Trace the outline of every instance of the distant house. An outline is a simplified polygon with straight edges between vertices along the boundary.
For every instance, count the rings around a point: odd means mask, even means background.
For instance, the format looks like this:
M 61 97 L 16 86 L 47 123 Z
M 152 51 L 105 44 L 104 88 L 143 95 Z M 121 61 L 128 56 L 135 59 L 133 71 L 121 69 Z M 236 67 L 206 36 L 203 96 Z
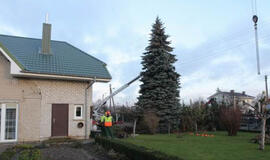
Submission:
M 51 40 L 51 24 L 43 23 L 43 30 L 42 39 L 20 37 L 5 35 L 0 35 L 0 142 L 9 142 L 38 141 L 47 139 L 51 137 L 64 137 L 85 138 L 89 137 L 90 131 L 90 105 L 92 105 L 92 84 L 95 82 L 109 82 L 111 78 L 105 63 L 64 41 L 57 41 Z
M 244 91 L 240 93 L 236 92 L 233 90 L 232 90 L 229 92 L 222 91 L 218 89 L 217 89 L 216 93 L 207 98 L 210 100 L 211 99 L 217 100 L 215 101 L 219 104 L 223 104 L 221 103 L 228 105 L 232 105 L 230 106 L 236 105 L 240 106 L 243 113 L 245 113 L 249 111 L 250 107 L 246 105 L 243 104 L 243 102 L 251 104 L 255 97 L 248 95 Z

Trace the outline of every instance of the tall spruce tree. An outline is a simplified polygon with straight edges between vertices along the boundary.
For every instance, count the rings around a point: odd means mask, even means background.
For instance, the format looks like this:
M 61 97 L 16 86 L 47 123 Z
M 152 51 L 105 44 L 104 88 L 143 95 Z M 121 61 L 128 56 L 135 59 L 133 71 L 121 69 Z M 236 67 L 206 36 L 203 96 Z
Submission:
M 142 114 L 149 111 L 156 113 L 160 120 L 159 123 L 159 131 L 162 133 L 168 132 L 168 130 L 176 128 L 178 124 L 179 112 L 179 108 L 180 104 L 179 102 L 180 76 L 175 70 L 174 64 L 177 60 L 173 54 L 172 55 L 173 48 L 169 46 L 171 42 L 167 40 L 169 36 L 165 34 L 165 28 L 158 16 L 155 22 L 152 27 L 151 37 L 149 41 L 149 45 L 146 50 L 142 57 L 142 70 L 141 75 L 142 75 L 140 88 L 137 106 L 138 106 Z

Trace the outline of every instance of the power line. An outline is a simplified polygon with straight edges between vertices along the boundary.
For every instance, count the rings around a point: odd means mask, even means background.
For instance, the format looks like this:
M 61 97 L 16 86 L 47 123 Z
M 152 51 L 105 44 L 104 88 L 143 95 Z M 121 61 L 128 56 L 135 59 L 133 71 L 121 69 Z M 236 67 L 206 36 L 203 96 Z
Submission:
M 250 28 L 241 29 L 241 31 L 238 31 L 226 36 L 219 36 L 218 39 L 213 40 L 211 43 L 211 40 L 208 44 L 212 46 L 214 46 L 214 45 L 219 43 L 219 41 L 228 41 L 236 39 L 241 37 L 242 38 L 250 35 L 250 37 L 253 32 L 253 28 L 250 27 Z M 270 25 L 270 18 L 269 21 L 264 21 L 260 22 L 260 30 L 262 33 L 264 27 L 270 28 L 269 23 Z M 267 32 L 266 30 L 265 32 Z
M 256 1 L 252 0 L 251 1 L 251 7 L 252 15 L 253 15 L 257 14 L 255 12 L 255 6 L 254 2 Z
M 254 0 L 255 2 L 254 1 L 255 5 L 254 6 L 255 10 L 255 14 L 257 14 L 257 0 Z
M 256 15 L 257 13 L 257 0 L 251 0 L 251 5 L 252 15 Z
M 220 49 L 215 49 L 214 47 L 214 50 L 207 50 L 202 53 L 212 53 L 211 52 L 215 54 L 210 54 L 210 55 L 208 54 L 207 56 L 203 55 L 195 58 L 194 60 L 194 58 L 189 61 L 184 61 L 186 62 L 180 63 L 181 68 L 182 67 L 188 65 L 195 64 L 193 63 L 198 62 L 207 58 L 215 56 L 223 54 L 222 55 L 225 55 L 221 52 L 225 53 L 224 52 L 234 49 L 238 48 L 244 45 L 246 45 L 250 43 L 252 43 L 250 42 L 254 40 L 248 39 L 250 40 L 243 42 L 245 43 L 240 43 L 236 45 L 232 46 L 234 47 L 224 48 L 224 47 Z M 269 35 L 262 37 L 261 40 L 265 40 L 270 38 L 270 35 Z M 199 52 L 201 53 L 203 52 Z
M 246 44 L 249 44 L 252 40 L 253 42 L 253 38 L 250 37 L 250 39 L 246 40 L 246 37 L 251 35 L 251 32 L 248 32 L 250 35 L 245 31 L 243 37 L 242 34 L 242 32 L 238 32 L 239 35 L 241 35 L 241 36 L 235 36 L 237 35 L 232 36 L 228 36 L 222 39 L 218 40 L 217 40 L 213 43 L 208 43 L 207 47 L 208 46 L 212 46 L 205 49 L 202 51 L 197 51 L 200 52 L 201 56 L 194 58 L 196 59 L 192 58 L 192 59 L 188 61 L 185 61 L 179 65 L 184 66 L 194 61 L 197 61 L 205 57 L 204 54 L 206 54 L 215 51 L 213 52 L 218 52 L 216 51 L 222 52 L 236 48 Z M 228 49 L 226 47 L 217 48 L 217 46 L 222 45 L 222 42 L 228 42 L 233 41 L 231 40 L 237 41 L 241 40 L 241 42 L 247 42 L 245 43 L 241 43 L 233 46 L 236 46 Z M 260 41 L 261 40 L 265 40 L 268 39 L 269 35 L 268 35 L 261 37 Z M 264 24 L 268 24 L 270 22 L 268 22 Z M 252 31 L 251 28 L 249 31 Z M 241 39 L 245 39 L 244 41 Z M 189 53 L 193 53 L 195 52 L 191 52 Z M 198 48 L 197 50 L 199 50 Z M 218 50 L 222 50 L 220 51 Z M 216 55 L 215 53 L 214 55 Z
M 222 44 L 223 41 L 228 42 L 233 41 L 231 40 L 237 41 L 241 40 L 241 42 L 243 42 L 242 38 L 243 39 L 247 39 L 244 37 L 248 36 L 252 36 L 251 35 L 251 32 L 247 32 L 250 33 L 250 35 L 245 31 L 243 37 L 242 34 L 244 32 L 238 32 L 238 35 L 242 35 L 240 36 L 236 36 L 235 34 L 232 36 L 228 36 L 222 39 L 218 40 L 217 40 L 213 43 L 207 43 L 209 44 L 207 45 L 212 47 L 208 48 L 202 52 L 203 51 L 197 51 L 200 52 L 202 56 L 196 57 L 195 61 L 196 59 L 200 59 L 204 57 L 204 53 L 214 52 L 213 51 L 217 52 L 217 47 L 216 46 L 222 45 Z M 249 37 L 251 38 L 247 40 L 248 41 L 244 40 L 246 43 L 241 43 L 241 45 L 237 44 L 236 46 L 240 46 L 239 47 L 246 44 L 250 43 L 250 41 L 252 41 L 251 37 Z M 194 58 L 193 58 L 189 61 L 184 61 L 184 62 L 180 64 L 182 66 L 188 64 L 186 63 L 190 64 L 189 63 L 194 61 Z M 263 36 L 260 40 L 264 40 L 268 38 L 269 35 L 265 35 L 267 36 Z M 222 49 L 226 51 L 227 48 L 221 47 L 222 48 L 218 48 L 219 50 Z M 267 24 L 270 22 L 267 22 L 263 24 Z M 249 31 L 252 31 L 250 28 Z M 234 46 L 233 48 L 235 48 Z M 197 50 L 199 50 L 198 48 Z M 230 51 L 230 48 L 229 49 Z

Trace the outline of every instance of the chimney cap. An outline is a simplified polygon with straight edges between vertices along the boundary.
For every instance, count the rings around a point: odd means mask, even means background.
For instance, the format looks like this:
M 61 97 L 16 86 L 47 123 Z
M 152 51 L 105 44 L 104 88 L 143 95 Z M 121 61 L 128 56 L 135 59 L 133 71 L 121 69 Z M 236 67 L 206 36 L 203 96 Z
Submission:
M 45 17 L 45 23 L 47 23 L 48 25 L 49 21 L 49 14 L 47 13 Z

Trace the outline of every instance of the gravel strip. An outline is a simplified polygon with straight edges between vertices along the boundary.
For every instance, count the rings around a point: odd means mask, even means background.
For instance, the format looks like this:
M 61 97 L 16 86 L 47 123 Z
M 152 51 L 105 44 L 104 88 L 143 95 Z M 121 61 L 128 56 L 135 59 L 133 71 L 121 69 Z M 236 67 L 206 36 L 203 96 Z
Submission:
M 41 149 L 42 159 L 45 160 L 111 160 L 105 156 L 106 153 L 103 154 L 105 155 L 97 155 L 91 151 L 94 149 L 94 144 L 88 144 L 81 148 L 74 148 L 68 145 L 59 145 L 51 146 L 47 148 Z

